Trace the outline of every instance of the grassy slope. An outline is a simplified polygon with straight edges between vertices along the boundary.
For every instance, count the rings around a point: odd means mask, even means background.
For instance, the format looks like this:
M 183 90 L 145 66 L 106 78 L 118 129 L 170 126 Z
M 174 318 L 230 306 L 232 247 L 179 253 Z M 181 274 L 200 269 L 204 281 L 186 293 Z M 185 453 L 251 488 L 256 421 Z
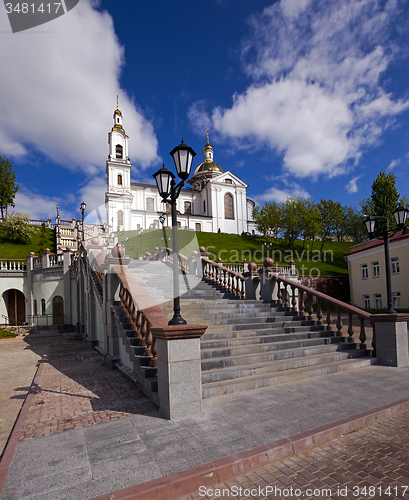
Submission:
M 311 272 L 312 276 L 318 274 L 318 269 L 320 275 L 347 276 L 348 270 L 344 255 L 348 253 L 352 243 L 340 242 L 325 242 L 323 253 L 318 252 L 322 243 L 317 241 L 311 251 L 311 242 L 306 243 L 303 254 L 303 241 L 295 241 L 293 254 L 291 255 L 285 240 L 280 239 L 272 241 L 272 246 L 264 246 L 267 238 L 210 233 L 188 231 L 178 230 L 179 251 L 189 257 L 193 249 L 197 250 L 198 246 L 203 246 L 211 253 L 210 258 L 215 261 L 220 257 L 223 262 L 242 262 L 243 258 L 261 264 L 267 256 L 272 257 L 277 264 L 287 264 L 293 259 L 300 274 L 307 275 Z M 162 230 L 148 230 L 143 232 L 141 240 L 137 231 L 130 231 L 120 234 L 120 242 L 124 243 L 124 238 L 129 237 L 126 246 L 126 253 L 135 259 L 140 252 L 140 244 L 142 240 L 142 254 L 147 251 L 152 252 L 155 246 L 162 246 L 161 236 L 163 235 Z M 166 229 L 166 238 L 171 237 L 171 229 Z M 168 246 L 172 246 L 172 241 L 168 241 Z
M 40 234 L 41 228 L 36 226 L 36 231 L 30 243 L 26 244 L 18 244 L 10 242 L 4 238 L 4 237 L 0 232 L 0 258 L 7 258 L 22 259 L 27 257 L 33 251 L 37 257 L 39 255 L 40 243 Z M 44 248 L 49 248 L 52 252 L 56 252 L 55 235 L 54 230 L 46 228 L 46 238 Z

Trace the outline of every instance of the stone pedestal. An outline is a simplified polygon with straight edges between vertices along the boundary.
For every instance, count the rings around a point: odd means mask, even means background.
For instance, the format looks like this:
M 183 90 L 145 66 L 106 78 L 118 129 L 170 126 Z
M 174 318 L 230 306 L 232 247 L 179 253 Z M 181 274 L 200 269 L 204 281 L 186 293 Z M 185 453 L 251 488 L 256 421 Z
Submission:
M 201 375 L 200 339 L 207 327 L 199 325 L 172 325 L 161 327 L 151 328 L 151 332 L 156 339 L 159 410 L 170 420 L 175 420 L 201 412 L 201 402 L 202 396 Z
M 380 365 L 384 365 L 398 367 L 409 366 L 408 343 L 408 331 L 407 322 L 409 319 L 409 314 L 381 314 L 379 315 L 372 315 L 371 320 L 375 322 L 376 356 Z

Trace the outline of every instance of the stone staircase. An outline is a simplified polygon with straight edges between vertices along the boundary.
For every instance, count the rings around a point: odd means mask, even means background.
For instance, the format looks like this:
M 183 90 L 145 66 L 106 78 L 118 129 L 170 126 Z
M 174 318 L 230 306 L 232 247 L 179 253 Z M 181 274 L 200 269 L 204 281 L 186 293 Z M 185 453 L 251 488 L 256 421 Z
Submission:
M 328 331 L 325 327 L 298 315 L 276 303 L 238 299 L 206 279 L 200 281 L 192 277 L 180 276 L 181 288 L 181 313 L 186 322 L 209 325 L 201 341 L 202 375 L 202 393 L 204 398 L 259 388 L 362 367 L 376 363 L 376 358 L 370 357 L 372 351 L 360 349 L 358 344 L 348 342 L 348 337 L 338 337 L 335 331 Z M 173 302 L 165 299 L 171 298 L 172 282 L 171 270 L 164 265 L 160 277 L 150 272 L 148 268 L 135 270 L 141 282 L 148 290 L 159 298 L 162 309 L 172 318 Z M 191 285 L 183 288 L 185 282 Z

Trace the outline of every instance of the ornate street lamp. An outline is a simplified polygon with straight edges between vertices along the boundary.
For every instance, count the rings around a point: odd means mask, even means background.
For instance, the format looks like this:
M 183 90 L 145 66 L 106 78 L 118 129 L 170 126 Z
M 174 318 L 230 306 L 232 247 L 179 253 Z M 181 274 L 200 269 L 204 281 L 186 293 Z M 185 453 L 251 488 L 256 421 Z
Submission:
M 82 232 L 82 240 L 84 240 L 84 216 L 86 205 L 83 201 L 80 206 L 80 208 L 82 219 L 82 226 L 81 224 Z
M 389 229 L 389 218 L 385 216 L 367 216 L 365 223 L 367 231 L 371 239 L 374 239 L 374 234 L 376 219 L 386 219 L 386 223 L 383 227 L 383 234 L 377 239 L 382 239 L 384 242 L 385 264 L 386 268 L 386 274 L 387 296 L 388 306 L 384 313 L 391 314 L 396 314 L 396 312 L 393 308 L 393 303 L 391 287 L 391 277 L 390 258 L 389 241 L 390 237 L 394 235 L 396 231 L 404 228 L 408 211 L 408 210 L 399 204 L 394 213 L 395 220 L 397 225 L 397 230 L 390 232 Z
M 169 325 L 187 324 L 180 313 L 178 256 L 177 227 L 177 220 L 176 201 L 185 182 L 189 177 L 193 159 L 196 154 L 193 149 L 187 146 L 182 139 L 181 144 L 172 150 L 170 154 L 173 158 L 177 174 L 181 181 L 177 186 L 175 182 L 175 175 L 164 166 L 153 175 L 155 179 L 159 193 L 163 202 L 169 202 L 171 206 L 172 224 L 172 237 L 173 247 L 172 251 L 173 257 L 173 278 L 174 300 L 174 313 L 173 318 L 169 321 Z

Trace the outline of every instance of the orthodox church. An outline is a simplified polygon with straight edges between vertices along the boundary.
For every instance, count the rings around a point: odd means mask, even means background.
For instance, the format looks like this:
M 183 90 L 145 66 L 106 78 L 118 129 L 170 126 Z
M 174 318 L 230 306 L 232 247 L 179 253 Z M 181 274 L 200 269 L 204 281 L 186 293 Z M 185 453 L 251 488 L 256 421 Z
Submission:
M 203 150 L 204 160 L 196 169 L 193 176 L 187 181 L 192 187 L 181 190 L 177 203 L 178 219 L 178 226 L 182 229 L 210 232 L 219 232 L 237 234 L 244 232 L 255 233 L 256 228 L 252 216 L 252 211 L 255 205 L 254 201 L 246 198 L 246 190 L 248 185 L 230 171 L 225 172 L 214 160 L 214 151 L 209 142 L 209 135 L 207 130 L 207 142 Z M 163 203 L 158 192 L 156 185 L 131 182 L 130 174 L 132 165 L 128 153 L 128 138 L 123 127 L 123 117 L 118 105 L 113 115 L 114 125 L 108 135 L 109 153 L 106 164 L 107 188 L 105 199 L 107 214 L 107 222 L 112 231 L 160 228 L 159 216 L 163 213 L 166 217 L 165 226 L 171 226 L 170 205 Z

